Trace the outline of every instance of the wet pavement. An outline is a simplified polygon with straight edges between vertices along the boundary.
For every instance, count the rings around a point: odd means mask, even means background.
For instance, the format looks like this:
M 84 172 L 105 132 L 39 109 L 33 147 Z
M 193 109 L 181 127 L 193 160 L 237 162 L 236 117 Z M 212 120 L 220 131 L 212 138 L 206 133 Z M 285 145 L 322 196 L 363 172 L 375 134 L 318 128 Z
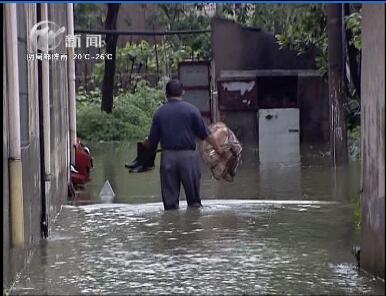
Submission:
M 10 294 L 48 295 L 111 294 L 127 295 L 138 294 L 214 294 L 339 295 L 385 295 L 384 283 L 357 269 L 351 248 L 358 238 L 354 226 L 354 210 L 353 199 L 359 188 L 359 165 L 354 163 L 348 168 L 334 170 L 321 159 L 304 159 L 300 165 L 289 165 L 279 164 L 263 168 L 253 161 L 244 161 L 238 171 L 237 178 L 234 183 L 216 182 L 204 171 L 202 191 L 204 208 L 200 209 L 186 209 L 186 203 L 182 201 L 180 210 L 164 212 L 160 202 L 158 168 L 151 172 L 140 174 L 129 174 L 122 164 L 134 156 L 133 146 L 125 144 L 100 144 L 92 148 L 95 166 L 92 182 L 86 187 L 90 194 L 84 195 L 77 205 L 68 205 L 64 207 L 56 222 L 48 239 L 41 242 L 25 271 L 20 275 Z M 108 204 L 100 202 L 98 195 L 105 179 L 109 180 L 116 194 L 115 200 Z

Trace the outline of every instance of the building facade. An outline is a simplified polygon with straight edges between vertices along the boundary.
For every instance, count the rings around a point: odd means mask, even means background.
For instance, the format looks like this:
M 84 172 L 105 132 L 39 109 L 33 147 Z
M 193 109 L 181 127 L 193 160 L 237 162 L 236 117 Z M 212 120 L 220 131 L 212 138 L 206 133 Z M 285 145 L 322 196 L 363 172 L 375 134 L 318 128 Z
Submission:
M 28 55 L 36 51 L 36 42 L 31 36 L 34 26 L 42 21 L 52 21 L 57 27 L 71 28 L 72 4 L 31 4 L 3 4 L 3 86 L 3 288 L 8 287 L 18 273 L 24 266 L 41 240 L 49 234 L 51 225 L 67 198 L 70 173 L 69 169 L 72 152 L 74 118 L 75 80 L 71 56 L 63 41 L 50 53 L 68 54 L 68 60 L 34 60 Z
M 328 84 L 320 75 L 315 63 L 316 49 L 311 49 L 299 56 L 295 50 L 281 49 L 272 33 L 262 31 L 258 28 L 246 27 L 230 20 L 214 17 L 211 24 L 212 32 L 211 38 L 212 52 L 211 70 L 213 97 L 213 121 L 223 120 L 236 134 L 244 146 L 259 150 L 259 110 L 276 110 L 280 113 L 284 109 L 298 109 L 299 116 L 299 127 L 297 131 L 300 143 L 315 145 L 327 150 L 329 141 L 329 117 Z

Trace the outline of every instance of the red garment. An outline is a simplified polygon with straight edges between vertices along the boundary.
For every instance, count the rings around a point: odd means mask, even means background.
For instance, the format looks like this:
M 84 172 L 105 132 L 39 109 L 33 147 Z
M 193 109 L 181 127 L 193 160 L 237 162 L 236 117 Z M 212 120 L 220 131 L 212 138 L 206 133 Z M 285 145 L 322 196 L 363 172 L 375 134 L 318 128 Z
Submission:
M 214 137 L 220 147 L 224 149 L 225 153 L 223 158 L 221 158 L 209 143 L 205 141 L 201 142 L 199 146 L 199 149 L 201 156 L 206 164 L 209 166 L 213 175 L 217 180 L 224 179 L 227 181 L 232 182 L 236 172 L 236 169 L 239 163 L 241 155 L 242 147 L 238 140 L 234 134 L 223 122 L 218 122 L 213 124 L 209 125 L 208 129 Z

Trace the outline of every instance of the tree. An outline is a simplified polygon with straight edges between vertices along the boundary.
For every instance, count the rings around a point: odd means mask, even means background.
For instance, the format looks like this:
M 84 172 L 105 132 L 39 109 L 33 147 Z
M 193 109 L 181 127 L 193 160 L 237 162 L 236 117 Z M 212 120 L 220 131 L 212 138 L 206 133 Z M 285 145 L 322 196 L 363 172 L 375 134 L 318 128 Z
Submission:
M 224 4 L 222 10 L 225 16 L 229 17 L 233 19 L 237 22 L 241 24 L 246 25 L 250 24 L 253 11 L 255 5 L 251 4 L 235 3 L 233 4 Z
M 74 29 L 93 29 L 102 27 L 103 23 L 102 15 L 103 15 L 100 8 L 100 5 L 94 4 L 75 4 L 74 7 L 74 21 L 76 28 Z
M 202 4 L 158 4 L 159 9 L 157 13 L 149 17 L 147 21 L 149 25 L 159 28 L 163 28 L 166 30 L 203 30 L 210 29 L 210 22 L 211 18 L 208 14 L 206 5 Z M 191 59 L 208 59 L 210 56 L 210 34 L 195 34 L 193 35 L 181 35 L 165 36 L 163 41 L 170 43 L 173 49 L 177 51 L 182 46 L 191 49 Z
M 111 114 L 113 106 L 113 98 L 114 82 L 115 70 L 116 50 L 118 35 L 106 34 L 106 53 L 112 55 L 112 59 L 106 59 L 105 61 L 104 76 L 102 84 L 102 95 L 101 110 Z M 116 30 L 116 26 L 117 20 L 120 4 L 108 4 L 108 9 L 105 24 L 105 30 Z
M 348 126 L 351 130 L 360 124 L 360 105 L 361 65 L 361 9 L 351 4 L 345 4 L 345 13 L 346 35 L 347 55 L 347 59 L 349 67 L 348 76 L 348 80 L 346 84 L 346 91 L 348 95 Z
M 357 11 L 352 5 L 348 4 L 344 4 L 345 19 L 346 27 L 346 35 L 347 53 L 348 61 L 350 72 L 355 91 L 355 95 L 360 96 L 360 75 L 361 71 L 360 67 L 361 47 L 361 16 L 360 11 Z

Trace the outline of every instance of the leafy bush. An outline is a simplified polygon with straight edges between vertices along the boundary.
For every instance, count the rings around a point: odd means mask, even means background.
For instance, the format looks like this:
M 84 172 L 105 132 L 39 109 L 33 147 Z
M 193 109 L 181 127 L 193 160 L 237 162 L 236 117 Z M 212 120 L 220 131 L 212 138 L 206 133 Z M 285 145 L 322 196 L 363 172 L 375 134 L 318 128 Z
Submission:
M 361 41 L 361 12 L 355 12 L 345 17 L 345 21 L 346 27 L 347 30 L 351 30 L 352 34 L 352 38 L 349 42 L 350 45 L 354 45 L 357 50 L 361 50 L 362 46 Z
M 126 93 L 122 92 L 114 98 L 114 107 L 111 115 L 101 111 L 100 106 L 101 98 L 98 90 L 87 93 L 79 92 L 77 96 L 77 133 L 80 138 L 91 141 L 123 141 L 144 138 L 148 133 L 151 125 L 152 115 L 156 108 L 160 106 L 164 99 L 164 91 L 160 88 L 150 88 L 145 81 L 141 81 L 138 85 L 135 93 Z
M 352 159 L 359 159 L 360 155 L 360 126 L 356 126 L 351 129 L 348 130 L 348 144 L 349 154 Z

